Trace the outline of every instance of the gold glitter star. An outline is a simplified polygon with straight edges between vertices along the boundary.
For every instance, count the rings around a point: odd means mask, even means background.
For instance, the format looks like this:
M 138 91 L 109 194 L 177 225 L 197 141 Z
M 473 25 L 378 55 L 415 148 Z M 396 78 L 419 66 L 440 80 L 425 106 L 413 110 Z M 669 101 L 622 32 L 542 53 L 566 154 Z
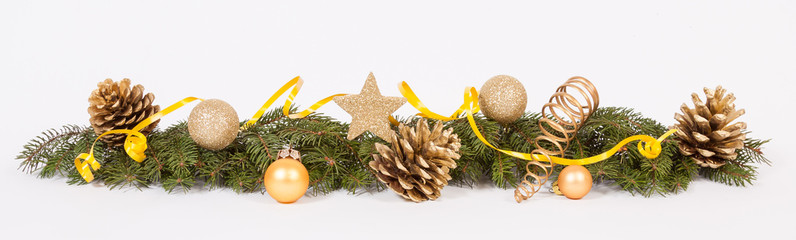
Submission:
M 375 78 L 372 72 L 368 76 L 366 82 L 359 95 L 338 96 L 333 99 L 338 105 L 352 116 L 352 121 L 350 125 L 347 138 L 352 140 L 366 131 L 369 131 L 381 138 L 389 141 L 395 134 L 390 127 L 389 116 L 407 101 L 404 97 L 388 97 L 381 95 Z

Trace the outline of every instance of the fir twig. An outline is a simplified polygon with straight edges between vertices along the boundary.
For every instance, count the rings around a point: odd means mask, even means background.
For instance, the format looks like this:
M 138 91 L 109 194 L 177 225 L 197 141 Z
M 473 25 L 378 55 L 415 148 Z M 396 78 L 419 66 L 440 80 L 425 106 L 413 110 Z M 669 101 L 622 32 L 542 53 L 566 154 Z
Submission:
M 139 189 L 159 184 L 167 192 L 187 192 L 198 184 L 209 189 L 228 188 L 236 192 L 263 192 L 263 174 L 270 164 L 277 160 L 275 153 L 287 145 L 302 152 L 302 160 L 310 174 L 310 195 L 326 194 L 341 189 L 354 193 L 386 189 L 375 178 L 368 164 L 375 152 L 374 143 L 387 143 L 367 132 L 355 140 L 346 139 L 348 125 L 316 113 L 301 119 L 291 119 L 283 115 L 282 108 L 278 107 L 266 112 L 255 124 L 240 132 L 235 141 L 223 150 L 212 151 L 201 148 L 191 139 L 185 122 L 180 122 L 165 129 L 157 129 L 148 136 L 149 146 L 146 159 L 141 163 L 133 162 L 120 147 L 110 148 L 100 141 L 95 147 L 95 157 L 104 166 L 95 173 L 95 181 L 104 183 L 111 189 L 132 187 Z M 657 159 L 646 159 L 631 145 L 606 160 L 586 166 L 593 175 L 596 182 L 614 184 L 631 193 L 645 196 L 670 194 L 686 190 L 690 182 L 699 175 L 721 183 L 742 186 L 753 183 L 757 175 L 755 164 L 772 164 L 763 154 L 763 145 L 770 141 L 748 138 L 744 149 L 739 150 L 737 159 L 718 169 L 700 168 L 689 158 L 679 153 L 674 138 L 662 142 L 662 152 Z M 68 125 L 59 130 L 50 129 L 27 143 L 18 157 L 22 171 L 29 173 L 39 172 L 39 177 L 65 176 L 69 184 L 86 184 L 74 168 L 73 157 L 88 151 L 96 136 L 90 127 Z M 525 160 L 515 159 L 500 153 L 482 143 L 475 135 L 466 119 L 445 122 L 445 128 L 453 128 L 462 143 L 457 168 L 451 171 L 451 184 L 471 186 L 489 178 L 494 185 L 503 188 L 514 187 L 525 172 Z M 609 149 L 626 137 L 639 134 L 659 136 L 667 130 L 663 125 L 630 109 L 609 107 L 598 109 L 582 127 L 564 155 L 568 158 L 581 158 L 599 154 Z M 533 141 L 540 133 L 538 121 L 541 116 L 537 113 L 527 113 L 513 123 L 503 126 L 479 114 L 473 115 L 476 125 L 490 143 L 503 149 L 530 153 L 536 147 Z M 413 127 L 415 117 L 398 118 L 403 123 Z

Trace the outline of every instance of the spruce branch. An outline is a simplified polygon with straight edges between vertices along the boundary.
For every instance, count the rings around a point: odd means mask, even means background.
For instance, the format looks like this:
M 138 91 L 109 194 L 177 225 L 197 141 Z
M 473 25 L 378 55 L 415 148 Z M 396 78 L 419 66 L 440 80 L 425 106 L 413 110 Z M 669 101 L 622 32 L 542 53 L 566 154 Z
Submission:
M 275 153 L 288 145 L 302 152 L 302 161 L 310 175 L 310 195 L 320 195 L 343 189 L 351 193 L 357 193 L 382 190 L 386 187 L 377 180 L 368 164 L 372 159 L 375 143 L 387 144 L 384 140 L 367 133 L 354 140 L 346 140 L 348 125 L 316 113 L 300 119 L 291 119 L 283 115 L 282 107 L 268 110 L 256 123 L 242 131 L 227 148 L 217 151 L 203 149 L 193 142 L 183 121 L 163 129 L 156 129 L 148 137 L 147 158 L 140 164 L 129 158 L 121 147 L 110 147 L 99 141 L 94 150 L 95 158 L 104 166 L 95 173 L 95 182 L 106 184 L 110 189 L 131 188 L 140 189 L 159 184 L 167 192 L 187 192 L 197 185 L 209 189 L 227 188 L 239 193 L 264 191 L 263 176 L 269 165 L 278 159 Z M 745 186 L 753 183 L 757 175 L 757 164 L 772 164 L 763 154 L 763 146 L 770 140 L 746 139 L 746 147 L 738 151 L 738 157 L 721 168 L 711 169 L 700 168 L 693 160 L 679 153 L 676 139 L 667 139 L 662 144 L 662 152 L 657 159 L 646 159 L 632 146 L 627 146 L 607 160 L 586 166 L 597 183 L 614 184 L 631 193 L 646 196 L 671 194 L 686 190 L 694 178 L 701 175 L 711 180 L 731 185 Z M 64 176 L 69 184 L 87 184 L 74 168 L 73 158 L 88 151 L 96 136 L 90 128 L 68 125 L 59 130 L 49 129 L 26 144 L 17 159 L 21 160 L 20 167 L 26 173 L 38 172 L 40 177 Z M 507 156 L 485 145 L 474 134 L 466 118 L 445 122 L 445 128 L 452 128 L 461 141 L 460 158 L 457 162 L 458 167 L 452 170 L 450 184 L 472 187 L 487 178 L 496 186 L 503 188 L 514 187 L 524 173 L 526 161 Z M 659 136 L 668 130 L 663 125 L 631 109 L 610 107 L 597 109 L 581 128 L 565 154 L 565 158 L 582 158 L 603 153 L 625 138 L 637 134 Z M 474 115 L 475 125 L 488 141 L 499 148 L 521 152 L 531 152 L 536 147 L 533 141 L 541 133 L 537 124 L 541 114 L 527 113 L 518 120 L 504 126 L 479 114 Z M 396 119 L 408 126 L 414 126 L 417 116 Z M 555 173 L 564 167 L 556 166 Z
M 699 174 L 713 181 L 719 182 L 724 184 L 736 186 L 745 186 L 748 184 L 753 184 L 757 176 L 757 167 L 753 164 L 765 164 L 770 166 L 771 162 L 764 155 L 762 151 L 762 146 L 771 140 L 762 140 L 751 138 L 749 138 L 744 141 L 745 145 L 743 149 L 738 149 L 736 152 L 738 155 L 736 159 L 728 161 L 725 165 L 715 169 L 709 168 L 704 168 L 700 169 Z
M 24 150 L 15 158 L 22 161 L 19 166 L 23 172 L 32 173 L 38 170 L 41 163 L 52 167 L 44 171 L 39 175 L 42 177 L 52 177 L 56 172 L 60 173 L 66 167 L 63 160 L 66 159 L 66 162 L 71 162 L 67 154 L 79 145 L 80 140 L 85 140 L 86 135 L 94 135 L 87 133 L 92 132 L 91 128 L 72 125 L 65 125 L 60 130 L 52 129 L 44 131 L 41 136 L 36 137 L 23 146 Z
M 621 151 L 608 159 L 604 161 L 586 166 L 595 177 L 595 181 L 619 185 L 623 189 L 633 194 L 637 193 L 647 197 L 654 194 L 665 195 L 684 189 L 696 173 L 695 168 L 685 165 L 684 157 L 677 152 L 676 143 L 666 140 L 662 145 L 662 152 L 656 159 L 648 159 L 641 155 L 635 147 L 627 146 Z M 651 119 L 644 117 L 639 113 L 627 108 L 608 107 L 597 109 L 577 134 L 577 140 L 573 142 L 574 146 L 569 148 L 566 155 L 575 158 L 597 155 L 610 149 L 627 137 L 641 134 L 653 136 L 661 136 L 667 129 L 663 125 Z

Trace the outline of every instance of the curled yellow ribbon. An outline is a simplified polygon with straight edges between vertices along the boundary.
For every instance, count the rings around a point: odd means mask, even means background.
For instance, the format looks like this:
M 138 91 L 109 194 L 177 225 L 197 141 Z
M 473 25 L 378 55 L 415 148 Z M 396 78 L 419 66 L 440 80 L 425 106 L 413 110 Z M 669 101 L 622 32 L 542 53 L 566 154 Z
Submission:
M 450 117 L 446 117 L 442 115 L 433 112 L 426 107 L 419 98 L 404 80 L 399 85 L 399 90 L 402 95 L 406 98 L 408 102 L 420 112 L 419 116 L 439 120 L 445 121 L 449 121 L 459 119 L 458 116 L 468 108 L 468 102 L 467 100 L 471 96 L 467 94 L 470 93 L 469 88 L 465 90 L 465 101 Z M 475 105 L 471 107 L 473 113 L 477 112 L 480 110 L 478 105 L 477 96 L 475 96 Z M 477 95 L 477 91 L 471 92 Z
M 536 159 L 542 161 L 549 161 L 557 164 L 568 165 L 585 165 L 594 163 L 605 160 L 609 158 L 625 145 L 633 141 L 640 140 L 638 147 L 640 153 L 644 156 L 651 159 L 658 157 L 661 151 L 661 142 L 677 130 L 671 130 L 667 132 L 658 139 L 645 135 L 637 135 L 626 138 L 611 149 L 601 154 L 587 158 L 577 159 L 571 159 L 518 152 L 500 149 L 488 142 L 478 129 L 473 116 L 479 107 L 478 104 L 478 91 L 473 87 L 466 87 L 464 95 L 464 102 L 460 108 L 454 115 L 464 112 L 473 131 L 479 140 L 489 147 L 507 155 L 524 160 L 533 161 Z M 400 91 L 407 99 L 409 103 L 422 113 L 424 117 L 445 121 L 455 120 L 459 118 L 450 117 L 446 117 L 430 111 L 420 100 L 406 83 L 402 82 L 399 86 Z
M 245 123 L 242 129 L 245 129 L 257 122 L 272 104 L 289 89 L 292 87 L 291 91 L 287 98 L 283 107 L 283 114 L 288 117 L 293 119 L 305 117 L 314 112 L 322 106 L 333 100 L 333 97 L 349 95 L 347 94 L 335 94 L 325 98 L 315 103 L 305 110 L 298 113 L 290 114 L 290 107 L 295 98 L 302 86 L 304 82 L 299 75 L 286 83 L 269 98 L 250 120 Z
M 144 152 L 147 148 L 146 137 L 139 131 L 142 129 L 166 115 L 193 101 L 202 99 L 194 97 L 187 97 L 180 101 L 171 105 L 165 109 L 160 111 L 145 119 L 129 130 L 125 129 L 110 130 L 98 136 L 92 145 L 88 153 L 82 153 L 74 160 L 77 171 L 86 182 L 90 182 L 94 180 L 92 169 L 96 171 L 102 166 L 94 157 L 94 146 L 99 139 L 104 136 L 110 134 L 127 134 L 124 144 L 124 148 L 129 157 L 138 162 L 142 162 L 146 157 Z
M 81 153 L 75 160 L 75 165 L 78 172 L 87 183 L 93 181 L 94 177 L 91 170 L 97 170 L 102 166 L 96 160 L 94 156 L 94 146 L 101 137 L 111 134 L 128 134 L 128 136 L 125 140 L 124 147 L 126 153 L 135 161 L 140 162 L 144 160 L 145 156 L 144 152 L 147 148 L 146 142 L 146 138 L 141 132 L 125 129 L 121 129 L 117 130 L 111 130 L 104 133 L 97 137 L 91 147 L 89 153 Z
M 146 157 L 144 153 L 147 147 L 145 136 L 139 132 L 140 130 L 164 116 L 192 101 L 204 99 L 192 97 L 188 97 L 149 117 L 138 124 L 132 130 L 114 130 L 104 133 L 97 138 L 94 143 L 101 137 L 108 134 L 129 134 L 125 141 L 125 151 L 132 159 L 138 162 L 143 161 Z M 286 83 L 270 97 L 248 122 L 247 121 L 241 129 L 245 129 L 258 121 L 259 119 L 275 101 L 292 87 L 283 107 L 283 114 L 290 118 L 303 118 L 314 112 L 322 106 L 333 100 L 333 97 L 349 95 L 347 94 L 336 94 L 325 98 L 315 103 L 305 110 L 298 113 L 290 114 L 290 107 L 296 96 L 300 90 L 304 82 L 299 75 Z M 94 178 L 91 170 L 98 170 L 101 166 L 96 160 L 93 155 L 94 144 L 88 153 L 84 153 L 78 156 L 75 160 L 75 164 L 78 171 L 87 182 L 91 182 Z M 391 116 L 390 121 L 397 126 L 398 122 Z
M 445 121 L 460 119 L 459 115 L 465 113 L 472 130 L 484 144 L 498 151 L 513 157 L 530 161 L 537 159 L 545 160 L 559 164 L 568 165 L 584 165 L 598 162 L 606 159 L 614 154 L 626 144 L 633 141 L 640 140 L 638 144 L 639 152 L 647 158 L 656 158 L 661 152 L 661 141 L 676 131 L 672 129 L 657 139 L 644 135 L 638 135 L 627 138 L 605 153 L 587 158 L 579 159 L 570 159 L 511 151 L 497 148 L 488 142 L 480 132 L 473 118 L 473 114 L 479 111 L 478 98 L 478 91 L 473 87 L 465 88 L 463 104 L 449 117 L 435 113 L 428 109 L 416 95 L 405 81 L 398 85 L 400 91 L 410 104 L 420 112 L 419 116 Z M 140 130 L 170 113 L 193 101 L 203 99 L 192 97 L 188 97 L 145 119 L 130 130 L 125 129 L 108 131 L 97 137 L 88 153 L 80 154 L 75 160 L 75 166 L 82 177 L 88 182 L 93 181 L 94 177 L 91 170 L 98 170 L 101 166 L 94 157 L 93 152 L 94 145 L 103 136 L 110 134 L 127 134 L 124 145 L 125 152 L 135 161 L 141 162 L 147 157 L 143 152 L 147 149 L 146 138 Z M 242 128 L 246 128 L 257 122 L 272 104 L 292 87 L 283 107 L 283 114 L 290 118 L 304 118 L 338 96 L 345 96 L 349 94 L 335 94 L 320 100 L 299 113 L 290 114 L 290 107 L 303 84 L 303 80 L 297 76 L 286 83 L 269 98 L 266 102 Z M 391 115 L 390 120 L 395 126 L 399 124 Z
M 296 119 L 305 117 L 311 114 L 321 107 L 334 99 L 334 97 L 350 95 L 348 94 L 335 94 L 319 100 L 308 108 L 298 113 L 290 114 L 290 107 L 301 88 L 304 82 L 299 75 L 286 83 L 272 95 L 254 115 L 241 128 L 243 131 L 258 121 L 271 105 L 289 89 L 293 87 L 283 106 L 283 114 L 292 119 Z M 392 124 L 397 126 L 399 123 L 394 117 L 390 116 L 389 119 Z

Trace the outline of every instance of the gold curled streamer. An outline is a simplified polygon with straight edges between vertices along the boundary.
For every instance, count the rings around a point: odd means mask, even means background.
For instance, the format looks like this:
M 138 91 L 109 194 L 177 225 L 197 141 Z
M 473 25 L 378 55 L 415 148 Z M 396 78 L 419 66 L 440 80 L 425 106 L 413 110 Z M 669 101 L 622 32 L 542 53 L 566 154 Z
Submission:
M 181 100 L 143 120 L 131 129 L 120 129 L 107 131 L 96 138 L 88 153 L 81 153 L 75 160 L 75 166 L 78 172 L 86 182 L 90 182 L 94 180 L 92 169 L 96 171 L 102 166 L 94 157 L 94 147 L 97 141 L 102 137 L 109 134 L 125 134 L 129 135 L 125 138 L 124 147 L 125 151 L 135 162 L 142 162 L 146 157 L 144 152 L 147 148 L 146 137 L 139 131 L 142 129 L 166 115 L 193 101 L 202 99 L 194 97 L 188 97 Z
M 526 165 L 526 173 L 514 192 L 515 200 L 519 203 L 530 198 L 542 188 L 549 178 L 556 163 L 568 165 L 579 165 L 588 164 L 606 159 L 614 153 L 606 153 L 586 159 L 567 161 L 556 156 L 563 156 L 566 149 L 580 127 L 599 106 L 599 96 L 593 84 L 585 78 L 576 76 L 569 79 L 556 89 L 556 91 L 542 108 L 541 117 L 538 124 L 542 134 L 534 140 L 536 148 L 533 152 L 532 159 Z M 585 105 L 580 103 L 576 97 L 569 93 L 568 89 L 575 89 L 585 101 Z M 542 145 L 553 146 L 548 148 L 541 147 Z M 541 168 L 542 172 L 537 171 L 533 170 Z M 621 146 L 613 147 L 618 150 Z M 566 117 L 559 114 L 563 113 Z M 540 144 L 545 142 L 549 144 Z M 541 162 L 550 162 L 548 164 Z
M 303 85 L 304 81 L 298 76 L 283 85 L 282 87 L 273 94 L 253 116 L 250 120 L 246 122 L 242 128 L 244 130 L 258 121 L 271 105 L 289 89 L 292 87 L 291 91 L 287 98 L 283 107 L 283 114 L 288 117 L 293 119 L 305 117 L 314 112 L 322 106 L 333 100 L 333 97 L 349 95 L 347 94 L 335 94 L 325 98 L 315 103 L 305 110 L 298 113 L 290 114 L 290 107 L 296 96 Z M 391 117 L 391 121 L 398 122 Z

